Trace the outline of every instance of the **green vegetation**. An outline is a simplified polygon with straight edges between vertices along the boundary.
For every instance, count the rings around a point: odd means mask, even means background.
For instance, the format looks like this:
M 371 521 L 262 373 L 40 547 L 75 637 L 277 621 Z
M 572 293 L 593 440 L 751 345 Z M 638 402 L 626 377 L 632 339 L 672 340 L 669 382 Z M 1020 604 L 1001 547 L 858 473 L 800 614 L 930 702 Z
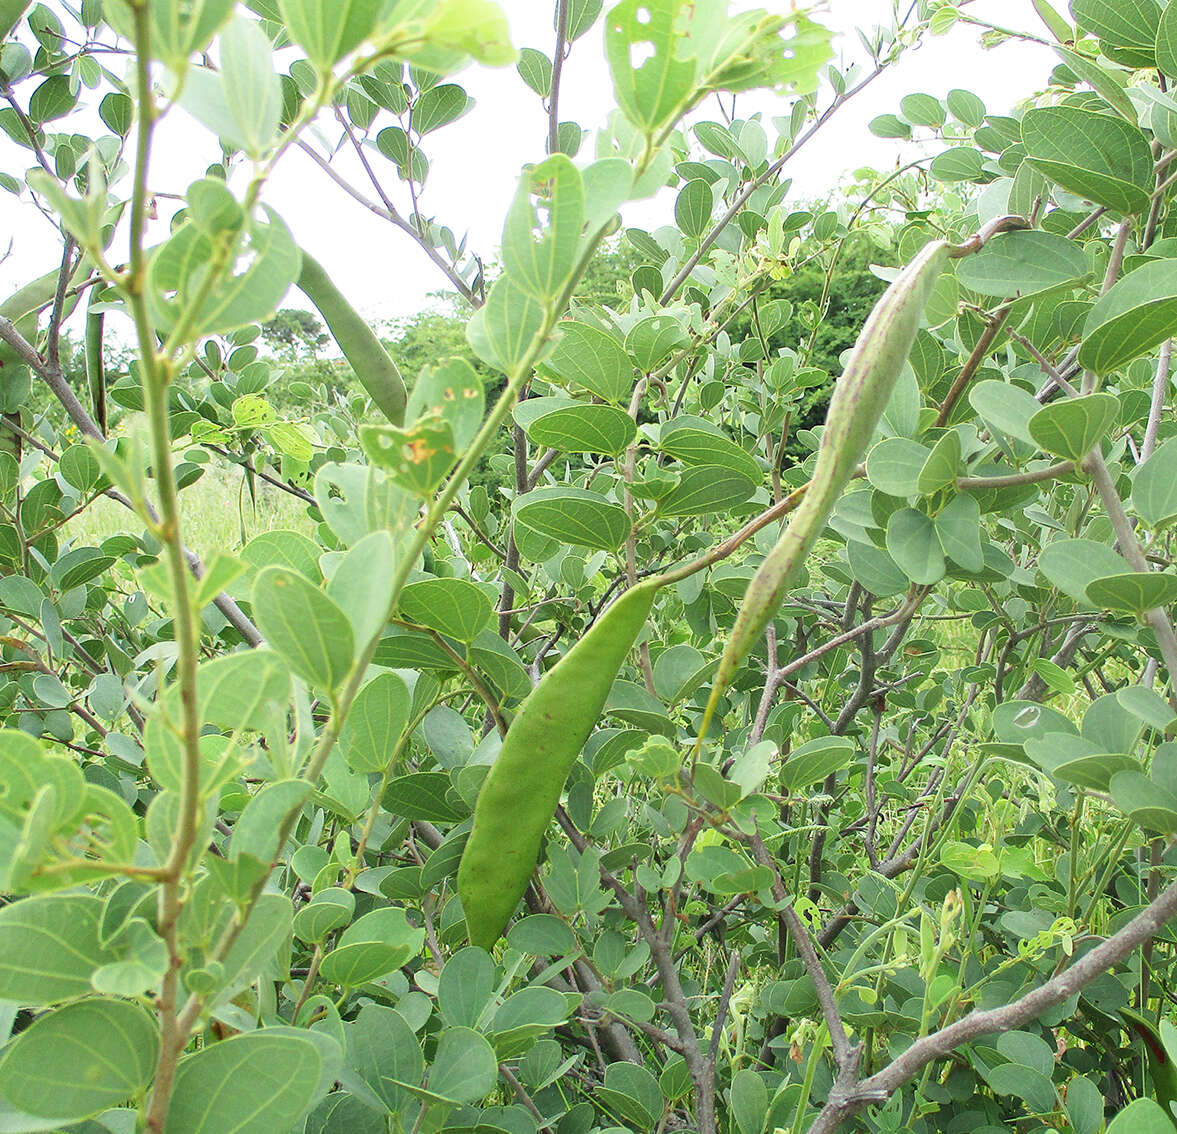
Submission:
M 494 0 L 102 0 L 0 3 L 0 127 L 9 141 L 0 189 L 37 204 L 60 232 L 43 275 L 0 299 L 0 1134 L 834 1134 L 1160 1134 L 1177 1126 L 1177 630 L 1177 408 L 1171 370 L 1177 322 L 1177 0 L 1034 0 L 1021 27 L 992 26 L 986 0 L 919 0 L 844 45 L 794 4 L 731 12 L 725 0 L 558 0 L 518 45 Z M 911 93 L 875 115 L 872 133 L 923 148 L 803 206 L 788 195 L 802 144 L 915 48 L 934 53 L 951 29 L 985 40 L 1035 39 L 1059 58 L 1039 94 L 999 115 L 966 89 Z M 324 202 L 418 244 L 446 286 L 410 318 L 372 328 L 355 278 L 326 279 L 268 200 L 293 146 L 322 171 Z M 507 66 L 546 114 L 495 249 L 469 246 L 466 218 L 435 216 L 441 132 L 467 113 L 507 129 L 463 87 L 464 67 Z M 602 46 L 612 83 L 596 137 L 570 120 L 560 87 Z M 160 156 L 199 129 L 220 141 L 222 160 L 186 185 Z

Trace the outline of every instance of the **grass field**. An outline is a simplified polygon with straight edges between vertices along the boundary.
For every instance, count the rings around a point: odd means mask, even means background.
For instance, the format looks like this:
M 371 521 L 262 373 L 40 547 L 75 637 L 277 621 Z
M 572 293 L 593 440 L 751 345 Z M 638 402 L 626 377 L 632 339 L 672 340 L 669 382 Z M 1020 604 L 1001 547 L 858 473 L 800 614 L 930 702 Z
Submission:
M 215 551 L 235 552 L 256 535 L 269 530 L 289 528 L 310 533 L 313 526 L 306 514 L 306 506 L 296 498 L 259 480 L 255 481 L 255 494 L 252 500 L 240 469 L 209 464 L 202 478 L 181 492 L 181 501 L 184 538 L 189 547 L 206 559 Z M 84 544 L 96 545 L 109 536 L 122 532 L 140 533 L 143 525 L 130 510 L 105 497 L 96 501 L 84 512 L 70 521 L 66 529 L 70 537 Z

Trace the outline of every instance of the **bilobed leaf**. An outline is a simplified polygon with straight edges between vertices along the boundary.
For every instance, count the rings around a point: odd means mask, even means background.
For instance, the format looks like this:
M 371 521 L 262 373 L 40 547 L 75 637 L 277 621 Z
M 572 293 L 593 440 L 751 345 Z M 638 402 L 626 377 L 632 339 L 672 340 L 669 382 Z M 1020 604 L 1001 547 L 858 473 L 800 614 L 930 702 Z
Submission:
M 838 736 L 826 736 L 809 741 L 794 749 L 782 763 L 780 774 L 781 785 L 787 791 L 795 791 L 823 781 L 827 776 L 847 766 L 854 757 L 854 744 L 849 738 Z
M 880 491 L 892 496 L 905 498 L 916 494 L 919 490 L 920 475 L 932 453 L 923 445 L 903 437 L 893 437 L 882 440 L 870 450 L 866 463 L 866 475 L 871 484 Z
M 532 48 L 524 48 L 520 51 L 517 68 L 521 78 L 540 98 L 547 98 L 550 90 L 553 69 L 551 60 L 542 52 Z
M 180 1061 L 164 1134 L 264 1134 L 290 1129 L 317 1095 L 322 1061 L 316 1042 L 284 1029 L 281 1034 L 267 1034 L 267 1029 L 256 1030 L 210 1045 Z
M 658 511 L 665 516 L 700 515 L 726 511 L 749 500 L 755 491 L 757 482 L 741 472 L 722 465 L 699 465 L 687 469 L 680 475 L 678 483 L 658 500 Z
M 681 51 L 681 25 L 687 0 L 623 0 L 606 15 L 605 51 L 612 75 L 617 102 L 630 122 L 645 134 L 651 135 L 670 120 L 695 83 L 699 60 L 691 53 Z
M 305 51 L 312 62 L 319 68 L 328 69 L 353 50 L 373 32 L 382 10 L 387 7 L 383 0 L 278 0 L 283 21 L 290 36 Z
M 980 252 L 963 260 L 957 268 L 957 277 L 961 286 L 988 296 L 1030 295 L 1053 287 L 1080 282 L 1089 274 L 1090 265 L 1081 245 L 1058 234 L 1034 230 L 1003 232 L 987 242 Z
M 1147 210 L 1153 183 L 1153 166 L 1150 145 L 1141 130 L 1121 118 L 1073 106 L 1032 107 L 1022 118 L 1022 135 L 1030 164 L 1069 192 L 1124 214 L 1133 214 Z
M 952 498 L 935 517 L 934 522 L 937 538 L 945 555 L 965 571 L 972 572 L 982 571 L 984 560 L 981 538 L 981 518 L 980 507 L 975 498 L 967 493 L 960 493 Z
M 239 18 L 230 22 L 220 37 L 221 76 L 227 104 L 237 128 L 242 149 L 251 157 L 260 158 L 268 149 L 278 132 L 281 118 L 282 97 L 280 83 L 274 69 L 270 42 L 255 22 Z
M 483 1098 L 494 1088 L 498 1075 L 498 1062 L 494 1050 L 484 1036 L 468 1027 L 451 1027 L 441 1033 L 435 1054 L 429 1070 L 428 1089 L 430 1093 L 453 1103 L 471 1103 Z
M 65 1121 L 81 1120 L 111 1108 L 140 1092 L 151 1080 L 160 1041 L 155 1020 L 137 1005 L 122 1000 L 89 998 L 40 1016 L 3 1049 L 0 1059 L 0 1096 L 21 1110 L 41 1117 Z
M 954 483 L 961 470 L 962 446 L 959 433 L 954 430 L 949 430 L 937 441 L 918 476 L 917 488 L 921 495 L 930 495 Z
M 463 643 L 471 643 L 490 622 L 493 612 L 492 602 L 481 587 L 468 580 L 453 578 L 436 578 L 409 583 L 402 591 L 399 601 L 399 614 L 407 620 L 432 629 Z
M 1028 430 L 1034 442 L 1045 451 L 1079 464 L 1099 442 L 1119 417 L 1119 402 L 1114 396 L 1102 393 L 1095 393 L 1079 397 L 1057 401 L 1042 407 L 1029 421 Z
M 503 235 L 502 252 L 506 273 L 517 287 L 541 302 L 547 302 L 558 296 L 576 268 L 585 214 L 585 193 L 580 173 L 565 154 L 555 154 L 523 176 L 506 221 Z M 532 195 L 542 191 L 547 223 L 540 223 Z
M 763 474 L 755 458 L 747 451 L 733 441 L 713 423 L 698 417 L 683 415 L 671 419 L 662 426 L 658 443 L 661 451 L 689 465 L 720 465 L 739 473 L 757 483 L 761 481 Z
M 1172 438 L 1160 446 L 1137 469 L 1134 476 L 1131 496 L 1133 507 L 1139 517 L 1150 527 L 1157 528 L 1166 526 L 1177 518 L 1177 438 Z
M 1144 264 L 1122 278 L 1094 304 L 1085 321 L 1079 356 L 1080 364 L 1101 374 L 1107 373 L 1146 353 L 1177 332 L 1177 260 L 1159 259 Z
M 332 692 L 340 686 L 350 670 L 354 651 L 354 633 L 346 615 L 330 598 L 290 568 L 267 567 L 258 574 L 254 587 L 254 613 L 260 629 L 271 646 L 285 658 L 295 672 L 316 687 Z
M 1171 77 L 1177 76 L 1177 9 L 1173 9 L 1171 5 L 1166 5 L 1162 12 L 1158 26 L 1155 46 L 1157 67 L 1167 75 Z
M 360 428 L 361 446 L 373 464 L 390 472 L 395 483 L 421 496 L 428 496 L 435 490 L 458 459 L 451 424 L 440 417 L 428 416 L 404 428 L 388 425 L 365 425 Z
M 969 391 L 969 402 L 986 423 L 1013 438 L 1033 444 L 1034 440 L 1029 430 L 1029 420 L 1042 408 L 1037 400 L 1022 387 L 996 380 L 984 380 Z
M 1158 1103 L 1149 1098 L 1138 1098 L 1118 1113 L 1107 1128 L 1107 1134 L 1168 1134 L 1174 1125 L 1171 1119 Z
M 1075 20 L 1081 29 L 1094 34 L 1111 46 L 1122 48 L 1130 48 L 1151 53 L 1155 47 L 1161 16 L 1161 7 L 1153 0 L 1072 0 L 1071 7 Z
M 411 698 L 404 680 L 395 673 L 383 673 L 377 675 L 360 690 L 347 717 L 341 736 L 341 746 L 349 766 L 357 772 L 380 772 L 384 770 L 409 720 Z
M 451 359 L 439 365 L 425 368 L 418 376 L 408 397 L 405 412 L 406 420 L 413 421 L 432 415 L 440 418 L 450 425 L 456 451 L 461 454 L 469 447 L 482 423 L 485 410 L 485 393 L 482 381 L 470 363 L 464 359 Z
M 942 578 L 945 570 L 945 556 L 933 522 L 927 515 L 913 508 L 904 508 L 894 513 L 887 522 L 886 541 L 887 551 L 914 584 L 933 585 Z
M 578 402 L 563 406 L 533 419 L 524 428 L 528 436 L 535 444 L 575 453 L 599 453 L 611 456 L 618 456 L 630 445 L 636 435 L 636 424 L 628 414 L 617 407 L 590 403 Z
M 422 135 L 455 121 L 469 110 L 473 102 L 464 89 L 454 84 L 443 84 L 430 88 L 422 93 L 413 108 L 412 117 L 413 128 Z
M 672 315 L 653 315 L 639 321 L 627 333 L 625 347 L 641 371 L 648 373 L 663 362 L 672 351 L 686 344 L 688 340 L 684 325 Z
M 351 624 L 357 649 L 362 649 L 386 624 L 391 597 L 391 587 L 396 558 L 396 546 L 390 533 L 384 529 L 370 533 L 343 554 L 326 587 L 327 594 L 345 614 Z
M 1039 558 L 1038 568 L 1054 586 L 1078 602 L 1087 603 L 1087 586 L 1097 578 L 1123 573 L 1125 561 L 1107 544 L 1085 539 L 1056 539 L 1044 548 Z
M 491 287 L 486 302 L 470 320 L 467 326 L 467 340 L 479 359 L 510 375 L 526 356 L 543 322 L 543 307 L 514 282 L 509 274 L 504 274 Z
M 153 254 L 149 269 L 149 297 L 153 317 L 164 332 L 183 320 L 188 331 L 185 342 L 209 334 L 224 333 L 246 324 L 268 320 L 299 273 L 302 256 L 283 220 L 267 208 L 267 222 L 255 221 L 244 232 L 237 259 L 242 271 L 226 270 L 208 293 L 203 290 L 209 261 L 213 254 L 212 241 L 192 224 L 182 225 L 170 239 Z M 188 307 L 199 298 L 202 303 L 193 318 Z
M 48 1005 L 89 994 L 92 972 L 113 958 L 101 941 L 102 901 L 93 895 L 77 893 L 48 895 L 26 898 L 0 908 L 0 998 L 32 1006 Z
M 612 550 L 620 546 L 630 532 L 631 522 L 623 507 L 591 491 L 570 487 L 556 486 L 537 490 L 516 499 L 511 512 L 522 522 L 539 532 L 561 542 L 577 546 Z
M 1127 572 L 1093 580 L 1086 588 L 1086 595 L 1089 601 L 1097 606 L 1138 614 L 1151 609 L 1168 606 L 1177 600 L 1177 576 L 1155 572 Z
M 633 363 L 617 340 L 603 331 L 584 323 L 566 321 L 559 324 L 560 338 L 554 350 L 541 366 L 543 371 L 565 382 L 572 383 L 609 402 L 618 403 L 628 398 L 635 381 Z
M 679 192 L 675 206 L 675 218 L 679 228 L 686 236 L 697 239 L 707 231 L 714 205 L 714 197 L 710 183 L 702 178 L 695 178 L 687 182 Z

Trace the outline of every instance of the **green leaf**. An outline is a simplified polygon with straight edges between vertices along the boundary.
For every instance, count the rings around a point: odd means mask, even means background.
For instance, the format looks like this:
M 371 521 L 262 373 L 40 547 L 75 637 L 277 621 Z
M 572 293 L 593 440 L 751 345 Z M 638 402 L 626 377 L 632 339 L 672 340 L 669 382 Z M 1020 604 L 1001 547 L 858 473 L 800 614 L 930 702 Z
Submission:
M 316 1097 L 323 1063 L 316 1041 L 284 1029 L 280 1034 L 269 1034 L 266 1028 L 214 1043 L 181 1060 L 176 1073 L 175 1085 L 164 1134 L 271 1134 L 275 1131 L 290 1129 Z
M 424 930 L 411 926 L 403 909 L 387 907 L 374 910 L 355 921 L 342 935 L 337 946 L 323 960 L 321 971 L 324 978 L 345 987 L 357 987 L 400 967 L 419 953 L 424 941 Z
M 280 828 L 288 815 L 302 806 L 310 796 L 313 785 L 302 779 L 288 779 L 268 783 L 249 800 L 236 824 L 231 844 L 230 857 L 234 861 L 247 855 L 263 863 L 273 862 L 282 848 L 277 843 Z
M 1046 546 L 1040 555 L 1038 567 L 1052 584 L 1077 602 L 1087 604 L 1087 587 L 1093 581 L 1102 577 L 1123 573 L 1125 561 L 1109 545 L 1089 540 L 1056 539 Z
M 267 207 L 267 222 L 254 221 L 247 229 L 238 247 L 237 263 L 244 265 L 239 273 L 228 269 L 210 291 L 205 290 L 208 263 L 213 254 L 212 241 L 192 224 L 185 224 L 153 254 L 149 268 L 149 299 L 153 317 L 161 330 L 170 331 L 182 322 L 186 328 L 185 343 L 209 334 L 224 333 L 244 325 L 268 320 L 299 273 L 302 255 L 283 221 Z M 199 308 L 194 314 L 190 308 L 199 301 Z
M 632 523 L 624 508 L 591 491 L 564 486 L 537 489 L 516 499 L 512 507 L 512 515 L 530 528 L 562 543 L 604 550 L 614 550 L 628 537 Z
M 400 615 L 407 620 L 437 631 L 460 642 L 471 643 L 490 622 L 493 614 L 493 607 L 490 599 L 480 586 L 467 580 L 455 578 L 436 578 L 410 583 L 403 590 L 398 603 Z
M 957 277 L 961 286 L 988 296 L 1030 295 L 1051 288 L 1080 282 L 1090 274 L 1090 265 L 1081 245 L 1060 235 L 1036 230 L 1005 232 L 994 237 L 977 254 L 965 258 L 957 268 Z
M 1149 143 L 1139 128 L 1117 117 L 1072 106 L 1032 107 L 1022 118 L 1022 134 L 1029 163 L 1067 191 L 1120 213 L 1132 214 L 1147 211 L 1153 184 L 1153 163 Z
M 700 515 L 726 511 L 748 501 L 755 491 L 757 483 L 744 474 L 720 465 L 700 465 L 686 470 L 680 475 L 678 483 L 658 500 L 658 512 L 665 516 Z
M 949 92 L 946 98 L 946 102 L 949 113 L 964 125 L 976 129 L 984 124 L 986 111 L 984 102 L 974 93 L 963 89 L 954 89 Z
M 685 329 L 679 319 L 669 315 L 653 315 L 634 323 L 626 337 L 625 347 L 643 373 L 649 373 L 665 360 L 672 351 L 685 345 L 688 341 Z
M 854 758 L 854 743 L 849 738 L 838 736 L 824 736 L 807 742 L 794 749 L 782 762 L 779 778 L 783 790 L 793 792 L 823 781 L 829 775 L 847 766 Z
M 917 488 L 919 493 L 926 496 L 954 484 L 962 469 L 962 446 L 959 433 L 951 429 L 937 441 L 918 476 Z
M 1140 772 L 1128 770 L 1116 773 L 1110 779 L 1110 791 L 1117 806 L 1132 819 L 1147 829 L 1161 832 L 1167 835 L 1177 835 L 1177 796 L 1148 776 Z
M 636 424 L 626 412 L 616 407 L 591 403 L 572 403 L 561 406 L 530 420 L 523 428 L 533 443 L 566 452 L 581 453 L 598 453 L 617 457 L 631 444 L 636 435 Z
M 350 891 L 335 886 L 317 892 L 309 902 L 300 908 L 293 921 L 293 932 L 301 940 L 308 943 L 318 943 L 323 941 L 329 933 L 348 924 L 355 910 L 355 895 Z
M 945 557 L 934 523 L 927 515 L 912 508 L 905 508 L 893 513 L 888 522 L 886 532 L 886 547 L 892 558 L 912 582 L 921 585 L 931 585 L 942 579 L 945 569 Z
M 996 380 L 986 380 L 979 383 L 970 390 L 969 402 L 986 423 L 1013 438 L 1033 444 L 1034 440 L 1029 429 L 1029 420 L 1042 408 L 1037 400 L 1021 387 Z
M 911 93 L 901 98 L 900 109 L 905 119 L 913 124 L 939 129 L 946 122 L 946 114 L 944 105 L 932 95 L 924 93 Z
M 239 18 L 230 22 L 220 37 L 221 81 L 226 103 L 237 131 L 232 139 L 249 157 L 262 158 L 278 134 L 281 119 L 282 99 L 280 82 L 274 69 L 270 42 L 257 23 Z M 189 82 L 206 72 L 195 71 L 188 78 Z
M 409 422 L 432 416 L 439 418 L 450 425 L 456 451 L 460 453 L 466 450 L 474 439 L 482 423 L 485 410 L 485 393 L 482 381 L 470 363 L 464 359 L 451 359 L 439 365 L 422 369 L 407 400 L 405 415 Z
M 881 441 L 871 449 L 867 457 L 866 470 L 867 477 L 878 490 L 892 496 L 905 498 L 918 494 L 920 476 L 932 453 L 920 443 L 901 437 L 891 437 Z
M 405 681 L 394 673 L 381 673 L 365 684 L 357 696 L 347 717 L 340 740 L 348 765 L 355 771 L 363 773 L 383 772 L 409 720 L 411 699 Z
M 693 87 L 698 67 L 697 57 L 681 49 L 681 23 L 686 0 L 623 0 L 607 14 L 605 30 L 605 51 L 612 75 L 617 102 L 630 122 L 646 135 L 652 135 L 671 120 Z
M 388 425 L 364 425 L 360 427 L 360 441 L 365 453 L 375 466 L 389 470 L 395 483 L 421 496 L 428 496 L 438 487 L 457 460 L 452 427 L 448 422 L 436 417 L 427 417 L 405 428 Z
M 857 539 L 847 541 L 847 555 L 851 573 L 864 589 L 879 598 L 884 598 L 905 592 L 909 584 L 907 576 L 884 549 Z
M 533 341 L 541 328 L 544 316 L 542 306 L 515 283 L 509 274 L 503 274 L 491 288 L 485 303 L 467 323 L 467 339 L 478 358 L 510 375 L 527 356 Z
M 1162 10 L 1155 0 L 1072 0 L 1071 9 L 1077 24 L 1083 30 L 1094 34 L 1113 47 L 1134 49 L 1151 54 L 1156 43 Z
M 1155 44 L 1157 67 L 1170 77 L 1177 76 L 1177 10 L 1171 10 L 1171 5 L 1166 5 L 1160 16 Z
M 934 524 L 937 538 L 945 555 L 966 572 L 979 572 L 985 567 L 981 536 L 981 513 L 979 504 L 974 497 L 965 492 L 953 497 L 935 517 Z
M 1143 355 L 1177 332 L 1177 260 L 1160 259 L 1147 262 L 1122 278 L 1095 303 L 1085 321 L 1079 355 L 1079 364 L 1101 374 L 1106 374 Z
M 294 671 L 314 686 L 332 692 L 339 688 L 348 675 L 354 655 L 354 635 L 348 617 L 330 598 L 291 569 L 273 566 L 258 573 L 253 592 L 254 613 L 260 629 L 271 646 L 284 657 Z
M 709 227 L 714 203 L 714 196 L 710 183 L 701 177 L 687 181 L 679 193 L 675 205 L 675 218 L 679 228 L 688 238 L 699 239 L 704 235 Z
M 1029 421 L 1028 430 L 1033 441 L 1045 451 L 1079 464 L 1119 419 L 1119 402 L 1113 395 L 1102 393 L 1095 393 L 1079 397 L 1060 400 L 1042 407 Z
M 326 593 L 344 613 L 351 625 L 357 650 L 361 651 L 386 625 L 391 599 L 391 586 L 397 555 L 393 537 L 388 531 L 378 530 L 370 533 L 342 555 L 326 587 Z
M 768 1089 L 764 1079 L 758 1072 L 745 1068 L 738 1071 L 733 1075 L 730 1091 L 730 1101 L 731 1111 L 739 1134 L 761 1134 L 765 1126 L 768 1113 L 769 1102 Z
M 544 373 L 584 389 L 608 402 L 620 403 L 628 399 L 635 380 L 633 364 L 623 348 L 614 338 L 598 328 L 577 321 L 565 321 L 559 324 L 560 337 L 554 350 L 540 367 Z
M 511 44 L 508 20 L 499 5 L 491 0 L 442 0 L 436 6 L 425 29 L 429 42 L 442 48 L 463 53 L 488 66 L 505 66 L 515 62 L 516 54 Z
M 480 1033 L 465 1027 L 451 1027 L 441 1033 L 429 1071 L 428 1088 L 431 1094 L 454 1103 L 471 1103 L 483 1098 L 493 1090 L 498 1077 L 498 1061 L 493 1048 Z
M 91 976 L 98 967 L 116 958 L 108 952 L 101 939 L 102 901 L 88 894 L 57 894 L 23 899 L 0 908 L 0 999 L 32 1006 L 48 1005 L 88 994 L 91 990 Z
M 1151 1099 L 1141 1098 L 1135 1100 L 1118 1113 L 1107 1128 L 1107 1134 L 1171 1134 L 1173 1127 L 1173 1121 L 1159 1105 Z
M 721 465 L 758 483 L 763 479 L 763 473 L 755 458 L 746 450 L 734 442 L 713 423 L 702 418 L 684 415 L 673 418 L 662 425 L 657 446 L 661 451 L 691 466 L 708 466 Z
M 517 69 L 524 82 L 539 96 L 546 99 L 550 92 L 553 67 L 550 59 L 543 52 L 530 48 L 522 48 L 519 54 Z
M 502 253 L 505 271 L 516 287 L 543 303 L 550 302 L 560 295 L 577 266 L 585 217 L 585 192 L 580 172 L 564 154 L 555 154 L 523 176 L 507 218 L 503 232 Z M 532 195 L 541 192 L 547 219 L 544 225 L 539 221 Z
M 159 1048 L 159 1037 L 155 1020 L 137 1005 L 124 1001 L 105 999 L 87 999 L 40 1016 L 3 1049 L 0 1059 L 0 1096 L 24 1112 L 56 1120 L 81 1120 L 100 1113 L 138 1094 L 151 1080 Z
M 454 84 L 444 84 L 427 89 L 421 94 L 413 108 L 412 115 L 412 127 L 421 135 L 449 124 L 464 115 L 473 105 L 473 101 L 461 87 Z
M 397 1114 L 409 1099 L 405 1084 L 419 1085 L 425 1070 L 424 1056 L 412 1028 L 398 1011 L 368 1002 L 360 1011 L 355 1023 L 349 1028 L 348 1043 L 354 1054 L 355 1069 L 363 1082 L 369 1086 L 393 1114 Z
M 1177 519 L 1177 438 L 1172 438 L 1161 445 L 1138 467 L 1134 475 L 1131 496 L 1133 507 L 1139 517 L 1151 528 L 1164 528 Z
M 1177 576 L 1153 572 L 1130 572 L 1096 579 L 1086 587 L 1086 596 L 1091 603 L 1104 608 L 1138 614 L 1155 608 L 1168 606 L 1177 600 Z
M 384 0 L 278 0 L 283 22 L 291 38 L 302 47 L 317 68 L 327 70 L 353 50 L 372 33 L 382 12 L 387 6 Z

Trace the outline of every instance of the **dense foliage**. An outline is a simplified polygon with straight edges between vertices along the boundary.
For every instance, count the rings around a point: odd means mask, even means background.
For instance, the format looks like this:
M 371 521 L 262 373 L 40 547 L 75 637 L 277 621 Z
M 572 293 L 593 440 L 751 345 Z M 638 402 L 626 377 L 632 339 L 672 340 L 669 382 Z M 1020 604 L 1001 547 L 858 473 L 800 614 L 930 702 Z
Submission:
M 0 0 L 1 189 L 38 206 L 60 241 L 0 307 L 0 1130 L 175 1134 L 770 1132 L 1163 1132 L 1175 1126 L 1177 819 L 1176 418 L 1169 362 L 1177 320 L 1177 1 L 1033 0 L 1025 30 L 989 26 L 981 0 L 919 0 L 860 33 L 861 64 L 835 67 L 828 31 L 789 4 L 737 15 L 713 0 L 558 0 L 518 51 L 492 0 Z M 911 47 L 956 25 L 1050 43 L 1060 61 L 1031 102 L 998 116 L 967 90 L 910 94 L 871 123 L 878 136 L 925 141 L 928 157 L 846 188 L 818 209 L 792 207 L 786 180 L 806 141 Z M 295 146 L 322 170 L 322 189 L 425 249 L 461 316 L 424 312 L 383 342 L 357 314 L 354 285 L 327 278 L 265 198 L 271 173 Z M 474 107 L 457 74 L 466 66 L 512 66 L 548 113 L 496 249 L 469 249 L 460 218 L 429 215 L 433 136 Z M 220 483 L 290 498 L 289 520 L 236 545 L 229 535 L 190 546 Z M 596 138 L 559 115 L 560 79 L 602 37 L 617 106 Z M 160 135 L 201 128 L 220 138 L 223 162 L 179 185 L 154 150 Z M 661 193 L 666 224 L 650 232 L 623 225 L 625 204 Z

